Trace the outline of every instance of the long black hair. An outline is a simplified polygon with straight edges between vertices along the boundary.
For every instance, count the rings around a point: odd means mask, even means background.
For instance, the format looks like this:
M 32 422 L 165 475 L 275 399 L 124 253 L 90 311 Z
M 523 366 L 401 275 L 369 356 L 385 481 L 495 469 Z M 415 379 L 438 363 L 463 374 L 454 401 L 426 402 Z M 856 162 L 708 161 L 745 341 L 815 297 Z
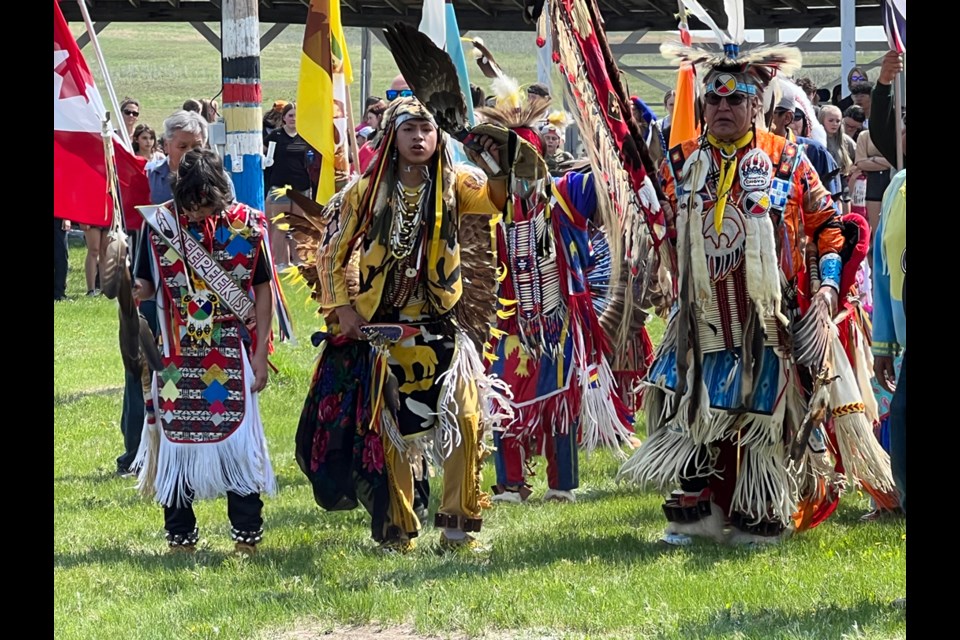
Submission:
M 189 151 L 182 158 L 173 187 L 174 202 L 180 211 L 191 211 L 201 206 L 215 206 L 219 211 L 231 204 L 230 188 L 223 170 L 222 162 L 215 151 L 200 148 Z

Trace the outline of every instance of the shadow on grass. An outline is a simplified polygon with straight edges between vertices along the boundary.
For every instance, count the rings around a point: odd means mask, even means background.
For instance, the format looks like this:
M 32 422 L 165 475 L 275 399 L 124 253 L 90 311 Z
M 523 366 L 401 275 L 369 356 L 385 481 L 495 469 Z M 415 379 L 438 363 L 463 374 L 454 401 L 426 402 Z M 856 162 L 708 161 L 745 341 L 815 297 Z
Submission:
M 194 553 L 170 552 L 163 537 L 151 538 L 150 548 L 136 548 L 144 542 L 142 537 L 132 536 L 128 545 L 118 544 L 68 552 L 54 552 L 54 569 L 66 570 L 79 567 L 100 566 L 123 566 L 145 572 L 159 572 L 188 569 L 200 566 L 215 569 L 228 568 L 239 563 L 248 563 L 275 571 L 282 578 L 302 576 L 307 572 L 318 573 L 323 566 L 324 553 L 317 544 L 300 543 L 280 548 L 271 546 L 267 536 L 254 557 L 248 557 L 232 552 L 232 542 L 228 536 L 219 534 L 211 529 L 205 530 L 201 527 L 200 543 Z M 365 590 L 370 586 L 365 583 L 361 588 Z
M 873 625 L 896 626 L 905 619 L 905 610 L 895 609 L 890 603 L 874 602 L 863 600 L 852 606 L 827 605 L 803 612 L 774 609 L 752 609 L 737 605 L 721 609 L 707 615 L 707 619 L 681 623 L 673 636 L 683 638 L 740 637 L 748 638 L 795 639 L 805 638 L 816 639 L 835 637 L 838 629 L 848 629 L 856 637 L 856 629 L 862 630 Z
M 63 406 L 71 404 L 90 397 L 106 396 L 110 396 L 118 394 L 122 394 L 124 390 L 123 386 L 112 387 L 55 395 L 54 400 L 55 406 Z

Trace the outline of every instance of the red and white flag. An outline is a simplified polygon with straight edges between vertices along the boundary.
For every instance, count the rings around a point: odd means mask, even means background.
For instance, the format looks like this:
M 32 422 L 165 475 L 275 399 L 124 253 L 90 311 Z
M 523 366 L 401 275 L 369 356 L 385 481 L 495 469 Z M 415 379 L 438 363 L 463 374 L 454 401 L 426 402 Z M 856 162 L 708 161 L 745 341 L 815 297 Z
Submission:
M 906 0 L 885 0 L 884 5 L 884 27 L 890 49 L 900 53 L 904 53 L 906 44 Z
M 106 161 L 101 133 L 101 122 L 106 111 L 89 69 L 59 7 L 58 1 L 54 0 L 54 217 L 105 227 L 111 225 L 113 206 L 107 183 Z M 144 170 L 146 160 L 127 150 L 118 135 L 114 134 L 113 145 L 127 228 L 139 228 L 142 220 L 133 207 L 150 203 L 149 186 Z

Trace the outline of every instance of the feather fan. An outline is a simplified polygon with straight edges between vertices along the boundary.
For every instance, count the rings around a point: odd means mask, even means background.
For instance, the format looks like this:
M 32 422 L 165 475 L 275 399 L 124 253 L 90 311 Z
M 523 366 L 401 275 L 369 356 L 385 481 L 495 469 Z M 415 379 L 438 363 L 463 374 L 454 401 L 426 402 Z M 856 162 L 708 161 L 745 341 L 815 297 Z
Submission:
M 432 114 L 438 127 L 470 149 L 479 153 L 495 173 L 502 174 L 499 164 L 478 144 L 471 139 L 465 99 L 460 89 L 458 73 L 453 62 L 447 53 L 441 49 L 425 34 L 405 23 L 398 22 L 384 29 L 384 35 L 398 68 L 418 99 Z M 509 133 L 504 130 L 498 143 L 506 142 Z

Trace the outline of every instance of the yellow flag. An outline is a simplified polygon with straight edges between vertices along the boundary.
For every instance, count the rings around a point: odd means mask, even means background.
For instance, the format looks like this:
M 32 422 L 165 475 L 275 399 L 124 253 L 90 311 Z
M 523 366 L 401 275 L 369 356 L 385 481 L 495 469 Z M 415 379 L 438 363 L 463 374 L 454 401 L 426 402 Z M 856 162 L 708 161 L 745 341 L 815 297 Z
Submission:
M 321 204 L 326 204 L 335 193 L 337 172 L 348 172 L 347 155 L 346 82 L 352 82 L 352 72 L 341 22 L 339 0 L 311 0 L 304 35 L 297 95 L 297 132 L 321 155 L 321 169 L 316 199 Z

